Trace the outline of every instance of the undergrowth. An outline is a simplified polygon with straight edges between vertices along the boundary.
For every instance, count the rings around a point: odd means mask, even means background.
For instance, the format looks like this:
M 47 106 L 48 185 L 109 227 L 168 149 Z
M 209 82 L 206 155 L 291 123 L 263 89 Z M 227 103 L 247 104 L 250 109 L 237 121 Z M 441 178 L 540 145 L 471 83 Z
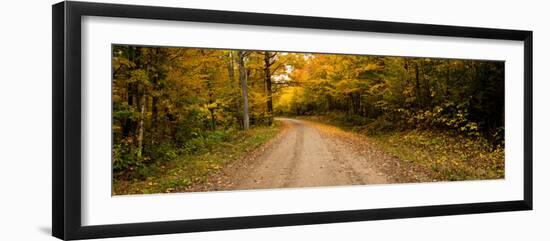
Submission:
M 140 173 L 133 174 L 133 178 L 118 176 L 113 179 L 112 195 L 165 193 L 183 189 L 193 184 L 202 182 L 210 174 L 218 170 L 228 163 L 242 157 L 274 137 L 275 137 L 281 127 L 281 123 L 275 122 L 275 124 L 269 127 L 265 126 L 255 127 L 246 131 L 242 131 L 233 129 L 215 131 L 201 138 L 196 138 L 191 141 L 187 142 L 185 146 L 177 149 L 169 146 L 159 146 L 159 157 L 164 160 L 152 162 L 136 171 Z

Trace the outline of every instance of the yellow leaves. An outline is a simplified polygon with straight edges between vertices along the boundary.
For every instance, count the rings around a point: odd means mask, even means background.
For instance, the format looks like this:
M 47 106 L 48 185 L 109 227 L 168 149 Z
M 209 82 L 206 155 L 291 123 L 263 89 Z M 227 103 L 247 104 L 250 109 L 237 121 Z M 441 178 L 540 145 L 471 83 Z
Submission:
M 439 157 L 438 159 L 436 159 L 435 163 L 439 165 L 446 163 L 448 159 L 447 156 L 443 156 Z
M 460 136 L 438 132 L 418 131 L 394 133 L 388 135 L 371 137 L 382 148 L 389 153 L 395 155 L 404 161 L 409 160 L 417 165 L 423 166 L 431 170 L 430 174 L 434 179 L 441 180 L 472 180 L 500 178 L 504 177 L 504 148 L 498 147 L 493 150 L 487 147 L 484 141 L 477 138 Z
M 137 70 L 134 70 L 130 72 L 130 77 L 129 82 L 132 82 L 145 83 L 149 81 L 149 77 L 147 75 L 145 70 L 141 69 Z
M 369 89 L 369 92 L 372 94 L 378 94 L 382 92 L 382 91 L 386 86 L 386 84 L 384 83 L 373 84 Z
M 125 66 L 129 68 L 135 67 L 135 64 L 127 59 L 128 58 L 122 57 L 113 57 L 113 67 L 115 70 L 121 68 L 121 66 Z
M 342 80 L 338 82 L 335 86 L 336 90 L 341 93 L 343 94 L 347 94 L 355 92 L 359 90 L 356 80 L 355 80 L 345 79 L 347 80 Z
M 218 108 L 218 103 L 214 102 L 215 103 L 206 104 L 205 107 L 206 108 L 210 110 Z
M 383 70 L 384 67 L 373 63 L 368 63 L 368 64 L 360 66 L 361 67 L 356 68 L 357 73 L 359 74 L 365 72 L 370 72 L 379 71 Z
M 282 93 L 280 93 L 274 102 L 274 107 L 275 109 L 286 113 L 291 112 L 291 107 L 299 103 L 303 103 L 304 99 L 304 88 L 295 86 L 297 87 L 289 87 L 281 90 Z

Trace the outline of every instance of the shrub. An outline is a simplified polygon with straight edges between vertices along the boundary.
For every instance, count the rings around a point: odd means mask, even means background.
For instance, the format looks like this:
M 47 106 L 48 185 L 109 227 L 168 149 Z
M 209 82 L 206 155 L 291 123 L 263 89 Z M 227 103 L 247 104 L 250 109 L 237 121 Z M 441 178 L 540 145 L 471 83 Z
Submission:
M 169 161 L 177 157 L 179 153 L 178 154 L 177 148 L 170 144 L 164 143 L 165 144 L 160 144 L 152 145 L 148 146 L 145 150 L 145 156 L 153 162 L 164 162 Z
M 136 150 L 132 149 L 130 144 L 126 141 L 122 141 L 113 145 L 112 152 L 112 160 L 113 176 L 119 176 L 127 178 L 132 178 L 133 176 L 132 174 L 143 165 L 143 160 L 138 158 L 137 159 Z

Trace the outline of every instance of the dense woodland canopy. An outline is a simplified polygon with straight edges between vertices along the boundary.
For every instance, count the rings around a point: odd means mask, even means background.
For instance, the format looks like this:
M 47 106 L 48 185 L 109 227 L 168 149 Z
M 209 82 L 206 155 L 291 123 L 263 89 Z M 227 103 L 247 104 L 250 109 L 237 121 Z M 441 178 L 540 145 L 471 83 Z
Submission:
M 223 141 L 229 131 L 233 133 L 258 126 L 273 125 L 273 116 L 332 115 L 371 134 L 413 129 L 438 130 L 470 138 L 481 138 L 498 147 L 504 144 L 504 62 L 444 59 L 367 56 L 326 54 L 290 53 L 282 52 L 153 47 L 114 45 L 112 49 L 113 133 L 113 172 L 117 178 L 134 178 L 147 175 L 141 172 L 142 167 L 172 159 L 181 154 L 202 151 L 209 142 Z
M 277 109 L 279 113 L 289 113 L 297 115 L 317 114 L 336 111 L 345 113 L 347 118 L 358 124 L 370 125 L 372 131 L 388 131 L 405 128 L 433 128 L 452 130 L 469 135 L 483 135 L 497 141 L 501 141 L 503 137 L 504 111 L 504 62 L 441 59 L 339 55 L 317 54 L 308 55 L 295 65 L 290 77 L 295 87 L 281 91 Z

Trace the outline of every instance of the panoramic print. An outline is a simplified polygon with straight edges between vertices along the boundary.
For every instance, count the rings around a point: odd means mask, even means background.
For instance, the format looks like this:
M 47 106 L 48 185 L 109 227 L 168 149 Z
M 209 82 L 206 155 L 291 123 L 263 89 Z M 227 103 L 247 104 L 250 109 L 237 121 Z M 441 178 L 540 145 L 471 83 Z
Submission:
M 479 60 L 289 52 L 266 50 L 244 50 L 146 46 L 114 44 L 112 50 L 112 195 L 316 187 L 499 179 L 504 178 L 504 62 Z

